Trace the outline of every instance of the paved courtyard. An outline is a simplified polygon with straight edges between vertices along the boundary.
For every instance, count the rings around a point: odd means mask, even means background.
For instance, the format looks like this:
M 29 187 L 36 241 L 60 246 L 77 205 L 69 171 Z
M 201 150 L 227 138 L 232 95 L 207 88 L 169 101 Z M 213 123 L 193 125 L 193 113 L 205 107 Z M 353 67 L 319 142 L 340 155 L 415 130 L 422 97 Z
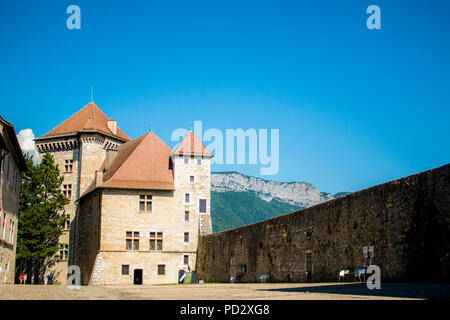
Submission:
M 364 284 L 354 283 L 331 283 L 309 284 L 290 283 L 288 284 L 206 284 L 184 285 L 154 285 L 132 286 L 83 286 L 79 289 L 69 289 L 65 286 L 61 285 L 46 286 L 42 285 L 0 285 L 0 299 L 19 300 L 99 300 L 126 300 L 131 299 L 138 300 L 147 299 L 172 300 L 255 300 L 262 299 L 273 300 L 343 300 L 408 299 L 450 299 L 450 284 L 385 283 L 380 290 L 369 290 Z

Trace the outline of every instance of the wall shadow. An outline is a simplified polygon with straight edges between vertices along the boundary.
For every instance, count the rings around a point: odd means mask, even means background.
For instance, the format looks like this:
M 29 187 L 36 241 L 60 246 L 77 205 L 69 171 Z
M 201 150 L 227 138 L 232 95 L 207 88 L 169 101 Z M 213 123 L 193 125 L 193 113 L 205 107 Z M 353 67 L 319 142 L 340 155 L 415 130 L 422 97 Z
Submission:
M 356 284 L 316 285 L 313 284 L 296 288 L 288 288 L 260 289 L 260 291 L 298 292 L 299 293 L 320 293 L 341 295 L 364 296 L 364 297 L 371 296 L 385 297 L 402 298 L 412 298 L 438 300 L 450 300 L 450 284 L 426 283 L 381 283 L 381 289 L 378 289 L 369 290 L 365 283 L 354 283 Z

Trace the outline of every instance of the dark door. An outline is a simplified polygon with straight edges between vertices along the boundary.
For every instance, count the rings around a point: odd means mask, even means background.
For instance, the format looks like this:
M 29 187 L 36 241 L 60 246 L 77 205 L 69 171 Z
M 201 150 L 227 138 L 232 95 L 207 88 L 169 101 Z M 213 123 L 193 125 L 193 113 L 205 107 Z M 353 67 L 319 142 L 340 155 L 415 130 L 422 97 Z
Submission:
M 312 281 L 312 254 L 309 252 L 308 251 L 305 255 L 305 265 L 306 271 L 304 277 L 304 282 L 309 283 Z
M 143 270 L 141 269 L 135 269 L 134 272 L 134 284 L 137 285 L 142 285 L 143 277 Z

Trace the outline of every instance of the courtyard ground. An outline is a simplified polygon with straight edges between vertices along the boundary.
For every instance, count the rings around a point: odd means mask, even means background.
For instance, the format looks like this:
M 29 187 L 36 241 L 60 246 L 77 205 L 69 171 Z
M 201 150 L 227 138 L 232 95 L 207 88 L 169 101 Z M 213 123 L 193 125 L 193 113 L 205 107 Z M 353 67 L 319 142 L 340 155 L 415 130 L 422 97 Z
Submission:
M 365 284 L 353 283 L 325 283 L 309 284 L 299 283 L 277 284 L 203 284 L 181 285 L 152 285 L 130 286 L 121 285 L 97 286 L 82 286 L 78 289 L 70 289 L 63 285 L 0 285 L 0 299 L 7 300 L 124 300 L 132 299 L 137 300 L 220 300 L 257 300 L 261 299 L 268 300 L 352 300 L 357 299 L 361 300 L 396 299 L 450 299 L 450 284 L 387 283 L 383 284 L 381 290 L 368 290 Z

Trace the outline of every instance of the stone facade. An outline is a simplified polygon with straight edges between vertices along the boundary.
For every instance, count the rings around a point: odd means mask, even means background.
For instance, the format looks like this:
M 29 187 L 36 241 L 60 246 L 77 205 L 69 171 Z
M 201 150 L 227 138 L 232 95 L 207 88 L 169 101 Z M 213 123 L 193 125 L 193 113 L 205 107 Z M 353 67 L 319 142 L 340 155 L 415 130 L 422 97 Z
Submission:
M 25 162 L 12 125 L 5 121 L 0 116 L 0 268 L 3 270 L 0 273 L 0 283 L 14 283 L 15 273 L 15 265 L 17 237 L 20 186 L 22 177 L 21 174 L 26 169 Z
M 75 136 L 64 136 L 56 138 L 52 137 L 36 141 L 36 149 L 38 150 L 40 161 L 46 153 L 50 153 L 53 157 L 60 170 L 61 174 L 64 178 L 62 189 L 63 190 L 70 190 L 69 202 L 61 213 L 67 216 L 69 221 L 65 226 L 63 233 L 60 237 L 61 251 L 57 253 L 60 257 L 59 261 L 47 273 L 52 274 L 54 282 L 61 283 L 65 283 L 68 264 L 72 262 L 75 247 L 73 247 L 74 225 L 74 220 L 78 207 L 77 201 L 81 195 L 93 181 L 96 172 L 105 159 L 106 151 L 110 148 L 116 149 L 121 142 L 112 138 L 106 136 L 99 133 L 81 133 Z M 115 144 L 110 144 L 112 140 Z
M 179 270 L 196 270 L 197 247 L 199 235 L 211 233 L 210 210 L 210 158 L 173 156 L 175 191 L 157 190 L 105 189 L 99 188 L 80 199 L 80 209 L 77 217 L 76 256 L 75 264 L 80 266 L 83 284 L 134 284 L 134 270 L 142 270 L 142 284 L 177 283 Z M 141 211 L 139 205 L 140 195 L 152 195 L 152 212 Z M 150 247 L 150 240 L 162 240 L 161 251 Z M 140 242 L 138 249 L 125 247 L 127 239 Z M 200 200 L 206 200 L 206 212 L 200 213 Z M 158 274 L 158 266 L 164 266 L 164 274 Z M 185 201 L 185 194 L 189 192 L 189 203 Z M 122 266 L 127 266 L 128 272 L 122 273 Z M 133 237 L 127 237 L 127 232 L 131 232 Z M 184 239 L 187 232 L 189 239 Z M 139 236 L 135 237 L 137 231 Z
M 229 282 L 231 276 L 238 276 L 241 282 L 258 282 L 261 275 L 269 275 L 272 282 L 303 282 L 305 272 L 309 272 L 314 282 L 337 281 L 339 271 L 345 269 L 352 270 L 367 266 L 370 262 L 381 267 L 381 281 L 425 281 L 429 280 L 450 281 L 450 164 L 441 167 L 363 190 L 293 213 L 235 229 L 201 237 L 199 245 L 198 262 L 198 276 L 208 282 Z M 363 248 L 367 246 L 374 246 L 374 257 L 371 262 L 363 256 Z
M 74 250 L 75 218 L 78 208 L 78 201 L 80 197 L 94 180 L 95 174 L 105 159 L 107 150 L 116 150 L 125 140 L 115 136 L 116 130 L 107 134 L 103 131 L 95 130 L 92 124 L 94 120 L 104 119 L 106 129 L 107 118 L 92 102 L 47 134 L 35 139 L 36 145 L 40 160 L 46 153 L 50 153 L 53 157 L 60 170 L 61 174 L 64 178 L 62 189 L 68 196 L 69 202 L 61 213 L 67 216 L 68 220 L 60 237 L 60 249 L 58 262 L 46 273 L 53 275 L 53 281 L 57 283 L 65 283 L 68 265 L 73 263 Z M 76 127 L 73 123 L 85 125 L 89 128 Z
M 50 272 L 56 282 L 65 283 L 68 265 L 80 266 L 83 284 L 106 284 L 133 283 L 137 279 L 144 283 L 177 283 L 179 270 L 195 270 L 197 246 L 199 235 L 211 233 L 210 207 L 210 153 L 203 148 L 201 154 L 191 154 L 177 155 L 151 132 L 130 141 L 117 126 L 117 121 L 110 119 L 92 102 L 45 135 L 36 139 L 36 147 L 41 157 L 47 152 L 52 154 L 64 177 L 63 192 L 71 189 L 70 202 L 61 213 L 67 215 L 70 223 L 61 238 L 60 262 Z M 151 212 L 140 210 L 141 196 L 151 196 L 152 208 Z M 162 239 L 162 248 L 155 250 L 150 248 L 151 242 L 159 243 Z M 137 240 L 140 246 L 133 247 Z M 189 136 L 188 140 L 193 138 L 191 131 Z M 190 199 L 186 203 L 186 193 Z M 138 270 L 135 278 L 133 270 Z M 131 247 L 126 247 L 131 240 Z M 121 169 L 128 168 L 126 173 Z

